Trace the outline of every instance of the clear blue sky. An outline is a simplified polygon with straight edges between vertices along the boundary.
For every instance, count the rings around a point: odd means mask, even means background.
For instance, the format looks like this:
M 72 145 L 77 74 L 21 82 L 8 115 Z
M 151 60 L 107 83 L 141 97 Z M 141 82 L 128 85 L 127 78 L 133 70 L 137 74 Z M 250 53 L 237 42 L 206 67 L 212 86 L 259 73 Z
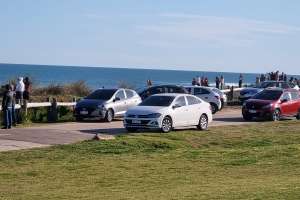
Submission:
M 277 69 L 292 74 L 300 74 L 300 0 L 294 0 L 153 0 L 45 0 L 0 0 L 0 63 L 54 64 L 59 65 L 94 66 L 174 69 L 212 71 L 259 72 L 265 72 Z

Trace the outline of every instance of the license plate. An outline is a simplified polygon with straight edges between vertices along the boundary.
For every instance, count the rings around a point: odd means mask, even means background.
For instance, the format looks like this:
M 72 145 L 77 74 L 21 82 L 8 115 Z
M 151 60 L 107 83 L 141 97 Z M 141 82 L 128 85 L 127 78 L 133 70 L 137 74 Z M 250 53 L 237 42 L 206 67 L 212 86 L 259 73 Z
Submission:
M 80 114 L 85 115 L 89 114 L 88 113 L 88 111 L 80 111 Z
M 249 110 L 249 113 L 257 113 L 257 111 L 255 110 Z
M 142 122 L 139 120 L 132 120 L 132 123 L 135 124 L 140 124 Z

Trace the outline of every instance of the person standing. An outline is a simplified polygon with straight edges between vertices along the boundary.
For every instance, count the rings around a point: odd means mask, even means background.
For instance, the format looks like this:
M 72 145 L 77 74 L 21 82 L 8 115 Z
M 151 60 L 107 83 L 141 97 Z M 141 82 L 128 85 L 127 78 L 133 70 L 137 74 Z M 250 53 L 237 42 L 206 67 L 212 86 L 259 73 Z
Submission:
M 17 81 L 16 88 L 16 98 L 17 104 L 23 105 L 23 94 L 25 90 L 25 85 L 23 81 L 23 77 L 19 77 Z
M 217 87 L 219 90 L 220 86 L 220 80 L 218 76 L 217 75 L 215 81 L 216 85 L 216 89 Z
M 5 87 L 5 91 L 3 95 L 2 103 L 2 107 L 4 114 L 4 125 L 3 129 L 11 129 L 13 121 L 12 116 L 12 110 L 14 102 L 14 96 L 11 85 L 7 84 Z
M 24 82 L 24 89 L 23 98 L 26 102 L 26 103 L 28 102 L 30 98 L 31 88 L 31 80 L 30 82 L 29 77 L 25 77 Z M 150 82 L 152 81 L 150 80 L 149 80 Z
M 240 73 L 239 80 L 239 88 L 242 88 L 243 79 L 243 75 L 241 74 Z
M 193 78 L 192 80 L 192 84 L 193 86 L 197 85 L 197 83 L 196 78 Z
M 225 81 L 223 76 L 222 74 L 220 78 L 221 90 L 223 90 L 225 85 Z

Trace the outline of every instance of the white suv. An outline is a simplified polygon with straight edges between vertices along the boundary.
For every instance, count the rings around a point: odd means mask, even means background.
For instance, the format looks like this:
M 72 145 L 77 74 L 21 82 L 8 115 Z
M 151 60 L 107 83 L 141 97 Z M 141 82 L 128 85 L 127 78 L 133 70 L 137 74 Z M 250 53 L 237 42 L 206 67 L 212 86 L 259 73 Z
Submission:
M 211 103 L 210 104 L 212 108 L 212 113 L 214 114 L 222 108 L 222 104 L 220 96 L 217 92 L 213 91 L 213 88 L 201 86 L 184 86 L 185 89 L 191 94 L 196 96 L 209 103 Z

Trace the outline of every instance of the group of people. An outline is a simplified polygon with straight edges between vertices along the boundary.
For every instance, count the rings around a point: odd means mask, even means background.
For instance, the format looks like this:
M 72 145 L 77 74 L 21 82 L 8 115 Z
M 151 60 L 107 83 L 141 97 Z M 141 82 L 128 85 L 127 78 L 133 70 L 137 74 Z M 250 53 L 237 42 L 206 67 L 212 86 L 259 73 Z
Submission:
M 13 84 L 6 84 L 4 88 L 4 91 L 2 95 L 3 96 L 2 101 L 3 122 L 4 127 L 2 128 L 5 129 L 9 129 L 14 125 L 15 125 L 20 121 L 19 112 L 17 114 L 15 110 L 15 105 L 18 104 L 23 107 L 29 101 L 30 97 L 31 87 L 31 83 L 28 77 L 27 76 L 24 80 L 23 77 L 19 77 L 15 85 Z
M 192 83 L 192 85 L 196 86 L 194 85 L 201 86 L 207 86 L 208 88 L 209 84 L 209 81 L 207 77 L 203 77 L 197 76 L 199 77 L 193 78 Z
M 277 69 L 277 71 L 271 72 L 265 74 L 261 74 L 261 75 L 256 77 L 256 85 L 258 85 L 262 82 L 267 81 L 282 81 L 292 83 L 295 85 L 296 85 L 300 86 L 300 79 L 294 78 L 296 77 L 290 77 L 289 80 L 287 76 L 284 72 L 280 73 Z
M 203 86 L 209 87 L 209 82 L 208 77 L 202 77 L 204 76 L 200 77 L 199 76 L 197 77 L 192 79 L 192 85 Z M 224 89 L 225 87 L 225 80 L 222 74 L 220 77 L 216 76 L 215 81 L 215 87 L 219 89 Z

